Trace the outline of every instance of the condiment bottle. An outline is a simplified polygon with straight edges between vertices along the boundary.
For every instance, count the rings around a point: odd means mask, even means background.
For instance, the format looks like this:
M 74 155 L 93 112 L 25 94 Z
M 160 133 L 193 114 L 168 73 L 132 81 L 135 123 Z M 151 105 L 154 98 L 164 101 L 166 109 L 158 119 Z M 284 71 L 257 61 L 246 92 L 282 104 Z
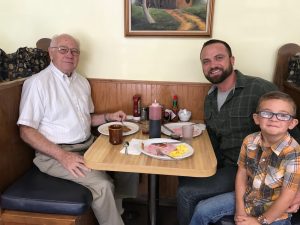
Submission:
M 148 107 L 142 107 L 141 110 L 141 129 L 143 134 L 149 134 L 149 120 L 148 111 Z
M 134 95 L 133 98 L 133 114 L 134 120 L 140 120 L 141 112 L 141 99 L 140 95 Z
M 150 105 L 149 108 L 149 138 L 160 138 L 161 136 L 161 120 L 162 108 L 160 104 L 155 100 L 155 102 Z
M 172 120 L 173 122 L 177 122 L 178 120 L 178 110 L 179 112 L 178 105 L 178 99 L 177 95 L 174 95 L 173 98 L 172 106 L 172 110 L 174 114 L 173 113 Z

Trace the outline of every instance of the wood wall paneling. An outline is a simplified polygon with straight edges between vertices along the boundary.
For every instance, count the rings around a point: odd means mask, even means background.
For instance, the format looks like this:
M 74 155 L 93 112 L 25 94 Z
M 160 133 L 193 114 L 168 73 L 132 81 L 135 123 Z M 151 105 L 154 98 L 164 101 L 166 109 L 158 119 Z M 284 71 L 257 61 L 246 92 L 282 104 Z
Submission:
M 131 116 L 133 110 L 132 97 L 136 94 L 141 95 L 142 106 L 148 106 L 155 100 L 156 100 L 167 108 L 171 108 L 172 104 L 172 98 L 174 95 L 178 95 L 179 108 L 186 108 L 192 111 L 192 118 L 196 120 L 203 120 L 203 101 L 210 87 L 210 84 L 197 83 L 167 82 L 143 81 L 107 80 L 103 79 L 89 79 L 92 90 L 92 96 L 95 107 L 95 112 L 99 113 L 116 111 L 121 109 Z

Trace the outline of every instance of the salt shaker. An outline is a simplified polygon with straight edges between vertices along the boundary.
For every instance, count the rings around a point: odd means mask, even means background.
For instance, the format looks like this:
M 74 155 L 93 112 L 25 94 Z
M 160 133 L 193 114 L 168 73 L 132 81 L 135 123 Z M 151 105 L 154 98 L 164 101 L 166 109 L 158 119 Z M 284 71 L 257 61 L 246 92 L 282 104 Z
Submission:
M 161 136 L 161 120 L 162 108 L 160 104 L 155 100 L 156 101 L 149 106 L 149 138 L 160 138 Z

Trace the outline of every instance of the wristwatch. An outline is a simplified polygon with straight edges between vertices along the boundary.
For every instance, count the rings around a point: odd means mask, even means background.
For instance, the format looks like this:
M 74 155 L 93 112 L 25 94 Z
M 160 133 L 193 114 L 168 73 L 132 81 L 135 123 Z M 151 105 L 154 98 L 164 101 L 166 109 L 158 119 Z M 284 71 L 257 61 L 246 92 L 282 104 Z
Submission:
M 257 218 L 258 222 L 262 225 L 269 225 L 269 224 L 265 216 L 263 214 L 261 215 Z

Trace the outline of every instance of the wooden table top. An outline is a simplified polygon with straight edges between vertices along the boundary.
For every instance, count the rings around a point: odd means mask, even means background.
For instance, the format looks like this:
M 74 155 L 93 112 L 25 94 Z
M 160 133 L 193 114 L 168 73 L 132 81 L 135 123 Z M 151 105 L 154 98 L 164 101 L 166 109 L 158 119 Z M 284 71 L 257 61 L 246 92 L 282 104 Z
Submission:
M 124 147 L 121 145 L 113 145 L 109 143 L 109 137 L 101 134 L 85 153 L 84 158 L 86 164 L 89 168 L 97 170 L 129 172 L 153 174 L 181 176 L 200 177 L 207 177 L 215 174 L 217 166 L 217 161 L 206 129 L 200 136 L 193 138 L 191 145 L 194 149 L 194 154 L 190 157 L 180 160 L 161 160 L 150 157 L 143 154 L 139 155 L 126 155 L 119 152 Z M 140 139 L 149 139 L 148 135 L 143 135 L 141 131 L 134 134 L 124 137 L 124 141 L 129 141 L 133 138 Z

